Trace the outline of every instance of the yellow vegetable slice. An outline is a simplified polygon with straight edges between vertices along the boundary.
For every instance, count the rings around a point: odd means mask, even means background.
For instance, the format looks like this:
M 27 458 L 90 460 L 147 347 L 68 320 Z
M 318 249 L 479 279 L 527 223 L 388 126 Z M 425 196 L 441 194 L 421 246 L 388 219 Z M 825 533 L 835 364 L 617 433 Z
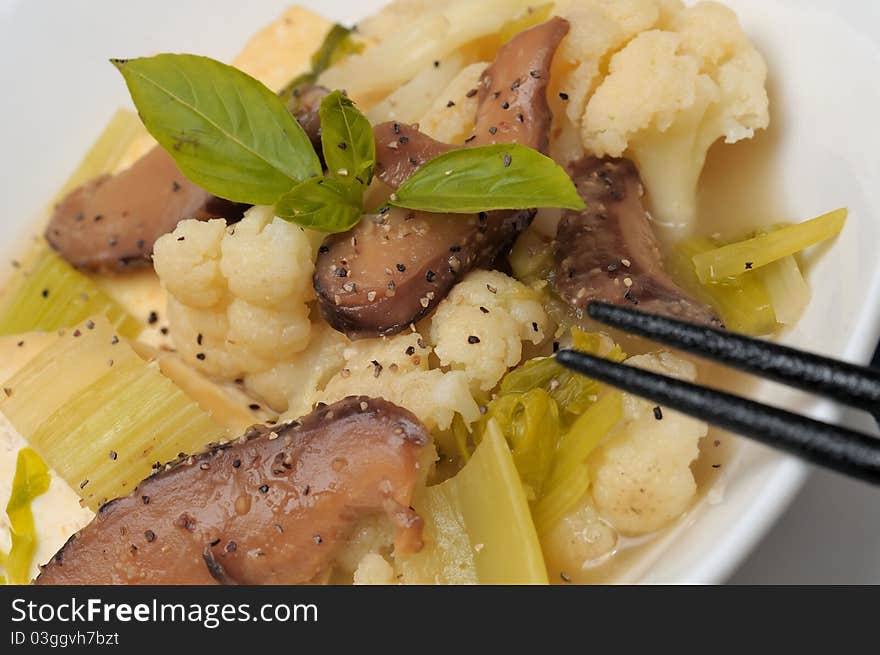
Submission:
M 726 327 L 731 330 L 755 336 L 769 334 L 777 329 L 777 321 L 769 295 L 760 278 L 754 272 L 730 278 L 720 283 L 701 284 L 694 269 L 693 257 L 717 248 L 715 243 L 705 238 L 692 238 L 679 243 L 674 250 L 669 262 L 670 270 L 677 282 L 692 294 L 714 307 L 721 317 Z
M 121 336 L 134 338 L 141 332 L 143 325 L 119 306 L 89 278 L 72 267 L 43 242 L 39 242 L 34 248 L 4 291 L 3 297 L 0 301 L 0 335 L 19 334 L 32 331 L 50 331 L 75 325 L 94 315 L 104 315 Z
M 33 500 L 47 491 L 51 481 L 47 466 L 31 448 L 23 448 L 18 452 L 11 493 L 6 509 L 10 524 L 11 546 L 9 553 L 0 553 L 0 566 L 5 571 L 5 576 L 0 576 L 0 584 L 26 584 L 30 582 L 29 577 L 31 565 L 36 547 L 36 536 L 34 528 L 34 519 L 31 506 Z
M 811 289 L 802 274 L 796 258 L 790 255 L 769 264 L 758 271 L 758 275 L 767 291 L 770 300 L 778 323 L 785 325 L 792 325 L 798 321 L 807 307 L 811 298 Z
M 57 342 L 44 349 L 7 381 L 0 396 L 0 410 L 36 451 L 95 510 L 106 500 L 127 494 L 159 464 L 173 460 L 180 453 L 191 453 L 223 438 L 226 432 L 154 366 L 143 362 L 129 345 L 103 317 L 98 316 L 58 337 Z
M 427 488 L 413 503 L 425 521 L 425 546 L 419 554 L 399 558 L 396 565 L 405 583 L 548 584 L 544 561 L 523 488 L 508 446 L 496 423 L 489 422 L 482 440 L 467 464 L 457 475 L 439 485 Z
M 841 208 L 805 222 L 788 226 L 741 241 L 716 248 L 693 256 L 693 261 L 697 277 L 703 283 L 723 281 L 732 276 L 738 276 L 748 271 L 755 270 L 837 235 L 843 229 L 847 216 L 847 209 Z
M 622 417 L 622 394 L 615 390 L 609 390 L 596 403 L 580 416 L 560 440 L 555 453 L 551 472 L 544 486 L 544 495 L 534 506 L 534 521 L 540 535 L 546 532 L 567 513 L 588 490 L 590 481 L 586 462 L 587 458 L 609 432 L 616 426 Z

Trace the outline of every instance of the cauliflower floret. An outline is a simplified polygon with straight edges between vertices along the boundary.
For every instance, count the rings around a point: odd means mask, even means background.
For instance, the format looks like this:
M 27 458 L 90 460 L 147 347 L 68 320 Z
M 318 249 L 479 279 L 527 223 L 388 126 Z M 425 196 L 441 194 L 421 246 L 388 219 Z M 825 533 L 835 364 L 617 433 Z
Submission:
M 376 553 L 369 553 L 363 557 L 354 573 L 353 585 L 389 585 L 394 583 L 394 571 L 390 563 L 383 557 Z
M 458 74 L 437 97 L 429 110 L 419 119 L 418 123 L 421 131 L 439 141 L 447 143 L 460 144 L 473 132 L 478 97 L 469 91 L 478 87 L 479 80 L 483 72 L 489 64 L 484 61 L 470 65 L 461 70 Z
M 410 410 L 430 429 L 448 429 L 457 411 L 469 424 L 479 418 L 479 409 L 470 392 L 466 375 L 460 371 L 444 372 L 438 369 L 429 370 L 428 360 L 431 350 L 418 333 L 411 332 L 384 339 L 365 339 L 354 342 L 344 351 L 345 367 L 331 379 L 323 390 L 316 395 L 315 399 L 329 404 L 350 395 L 364 395 L 380 397 Z
M 509 368 L 519 363 L 522 356 L 522 340 L 538 345 L 550 331 L 550 321 L 541 303 L 532 290 L 517 280 L 500 272 L 477 270 L 467 275 L 438 306 L 431 321 L 430 336 L 441 365 L 463 372 L 471 386 L 486 391 L 493 389 Z
M 578 572 L 587 570 L 601 564 L 610 555 L 614 553 L 618 542 L 618 534 L 612 525 L 598 514 L 593 504 L 590 494 L 586 494 L 582 501 L 552 527 L 540 540 L 548 569 L 553 573 L 574 577 Z
M 663 408 L 655 414 L 655 404 L 624 393 L 623 408 L 623 424 L 589 459 L 593 499 L 597 512 L 622 533 L 632 535 L 642 534 L 658 530 L 682 514 L 696 494 L 696 484 L 689 465 L 698 457 L 698 442 L 709 431 L 706 423 Z M 694 365 L 669 353 L 632 356 L 627 363 L 641 368 L 692 381 L 697 376 Z
M 713 2 L 702 2 L 664 18 L 664 30 L 643 31 L 610 59 L 609 72 L 590 98 L 581 122 L 582 137 L 584 148 L 600 156 L 629 156 L 635 161 L 647 188 L 652 212 L 661 222 L 686 227 L 694 218 L 697 184 L 709 147 L 722 136 L 728 144 L 753 136 L 754 130 L 766 128 L 769 123 L 768 98 L 765 86 L 767 71 L 765 62 L 748 40 L 732 10 Z
M 171 336 L 181 357 L 200 371 L 219 378 L 230 380 L 253 374 L 264 374 L 280 364 L 289 362 L 309 344 L 311 332 L 308 303 L 313 297 L 311 278 L 316 254 L 312 236 L 301 228 L 277 218 L 269 207 L 254 207 L 236 225 L 227 227 L 224 220 L 203 221 L 183 220 L 173 232 L 158 239 L 154 249 L 154 267 L 168 294 L 168 314 Z

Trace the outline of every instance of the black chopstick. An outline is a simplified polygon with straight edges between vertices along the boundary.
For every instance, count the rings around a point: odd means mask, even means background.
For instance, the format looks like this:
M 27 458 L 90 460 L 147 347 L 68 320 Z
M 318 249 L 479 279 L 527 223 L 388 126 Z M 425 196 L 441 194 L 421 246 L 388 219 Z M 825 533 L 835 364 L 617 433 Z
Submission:
M 594 301 L 588 305 L 588 315 L 601 323 L 675 347 L 790 386 L 835 399 L 845 404 L 877 414 L 880 410 L 880 371 L 852 364 L 718 329 L 639 311 L 626 307 Z
M 763 405 L 745 398 L 610 361 L 591 355 L 571 350 L 561 350 L 556 356 L 559 363 L 578 372 L 652 401 L 796 455 L 813 463 L 874 484 L 880 484 L 880 440 L 846 428 L 830 425 L 777 408 Z

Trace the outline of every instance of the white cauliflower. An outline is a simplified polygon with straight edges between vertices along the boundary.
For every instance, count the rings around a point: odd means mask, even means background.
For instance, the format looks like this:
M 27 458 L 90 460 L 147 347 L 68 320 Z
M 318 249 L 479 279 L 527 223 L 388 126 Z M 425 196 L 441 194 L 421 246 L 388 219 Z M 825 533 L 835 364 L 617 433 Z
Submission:
M 755 129 L 765 129 L 769 123 L 768 98 L 765 87 L 767 72 L 765 61 L 749 41 L 732 10 L 713 2 L 701 2 L 694 6 L 666 15 L 659 29 L 642 32 L 611 58 L 607 74 L 589 99 L 581 121 L 582 140 L 586 150 L 600 156 L 628 156 L 635 161 L 647 188 L 652 211 L 660 221 L 671 225 L 686 226 L 694 219 L 697 184 L 709 147 L 722 136 L 728 144 L 753 136 Z
M 519 363 L 522 357 L 522 341 L 541 344 L 550 330 L 550 321 L 537 295 L 528 287 L 511 277 L 497 271 L 475 270 L 467 275 L 438 306 L 431 321 L 430 333 L 435 352 L 441 364 L 463 372 L 472 387 L 486 391 L 493 389 L 509 368 Z
M 480 77 L 489 64 L 485 62 L 478 62 L 463 68 L 438 96 L 428 111 L 419 119 L 418 123 L 421 131 L 439 141 L 447 143 L 462 144 L 466 138 L 472 134 L 478 99 L 475 94 L 468 95 L 471 90 L 477 88 Z
M 547 566 L 551 574 L 568 575 L 577 583 L 577 573 L 594 567 L 600 564 L 617 549 L 618 533 L 612 525 L 598 514 L 588 493 L 580 502 L 551 528 L 541 539 L 541 544 Z
M 622 534 L 636 535 L 656 531 L 672 521 L 685 511 L 696 493 L 696 484 L 689 465 L 698 457 L 698 442 L 709 431 L 706 423 L 666 409 L 655 412 L 655 404 L 624 393 L 623 424 L 588 458 L 592 483 L 591 491 L 594 505 L 600 516 L 609 522 Z M 628 364 L 683 379 L 694 380 L 697 374 L 692 363 L 665 352 L 631 357 L 627 360 Z
M 362 559 L 354 573 L 353 580 L 353 585 L 390 585 L 395 583 L 394 571 L 390 563 L 383 557 L 376 553 L 369 553 Z
M 456 413 L 460 413 L 466 422 L 471 423 L 479 418 L 479 409 L 470 392 L 466 375 L 460 371 L 444 372 L 438 369 L 429 370 L 430 348 L 417 332 L 398 334 L 391 338 L 367 339 L 355 341 L 344 352 L 345 364 L 343 369 L 331 378 L 324 389 L 316 395 L 315 399 L 329 404 L 350 395 L 360 394 L 383 398 L 413 412 L 430 429 L 448 429 Z
M 180 355 L 190 364 L 209 375 L 228 380 L 268 371 L 280 363 L 288 362 L 308 345 L 311 332 L 308 302 L 314 297 L 311 281 L 315 255 L 311 236 L 300 227 L 274 217 L 270 207 L 255 207 L 248 211 L 241 222 L 227 228 L 224 220 L 203 221 L 183 220 L 173 232 L 160 238 L 154 248 L 154 267 L 168 294 L 168 314 L 171 336 Z

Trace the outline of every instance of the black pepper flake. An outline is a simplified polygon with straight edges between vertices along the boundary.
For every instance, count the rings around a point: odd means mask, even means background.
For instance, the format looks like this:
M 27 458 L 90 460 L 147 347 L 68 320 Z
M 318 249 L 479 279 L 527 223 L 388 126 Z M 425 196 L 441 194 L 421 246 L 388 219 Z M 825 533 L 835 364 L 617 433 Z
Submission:
M 400 125 L 398 122 L 394 122 L 392 126 L 392 127 L 394 134 L 400 134 L 401 128 L 400 130 Z
M 406 348 L 405 353 L 408 357 L 413 355 L 415 351 L 415 347 L 411 345 Z
M 197 353 L 196 356 L 197 359 L 201 361 L 203 361 L 207 358 L 206 357 L 205 353 Z
M 200 333 L 198 333 L 196 341 L 197 343 L 197 345 L 202 345 L 203 341 L 203 335 Z
M 325 254 L 329 252 L 329 247 L 325 245 L 323 245 L 319 247 L 319 253 L 321 254 Z
M 721 468 L 721 464 L 713 464 L 712 467 L 714 469 L 719 469 Z
M 539 330 L 538 324 L 537 323 L 533 321 L 531 324 L 534 332 L 538 332 Z
M 319 535 L 313 535 L 313 540 L 315 544 L 320 545 L 323 541 L 322 537 Z
M 142 498 L 142 502 L 144 505 L 148 505 L 150 502 L 150 497 L 147 495 L 143 495 Z
M 306 485 L 303 490 L 303 495 L 309 495 L 310 491 L 310 485 Z
M 73 333 L 72 334 L 73 337 L 77 337 L 81 336 L 82 333 L 81 332 L 79 329 L 75 329 Z
M 753 262 L 749 261 L 748 261 L 746 262 L 745 263 L 745 270 L 752 270 L 753 266 Z
M 428 270 L 426 274 L 426 281 L 430 283 L 434 281 L 436 277 L 436 273 L 432 270 Z
M 480 343 L 480 338 L 474 335 L 470 335 L 467 339 L 468 343 L 472 345 Z
M 109 454 L 110 459 L 114 462 L 117 458 L 117 452 L 113 450 L 111 450 Z
M 454 101 L 450 100 L 447 103 L 446 107 L 449 108 L 453 107 L 456 103 Z
M 156 534 L 153 531 L 148 529 L 144 532 L 144 536 L 147 542 L 149 543 L 153 542 L 156 538 Z
M 376 360 L 371 360 L 372 365 L 373 363 L 374 369 L 374 378 L 378 378 L 383 370 L 383 366 Z
M 521 83 L 521 81 L 518 77 L 511 85 L 511 90 L 516 90 L 520 87 Z
M 346 150 L 347 148 L 348 147 L 346 142 L 341 142 L 337 144 L 337 147 L 341 150 Z
M 399 141 L 401 144 L 405 144 L 409 142 L 409 137 L 405 136 L 401 136 L 399 139 Z
M 399 272 L 405 272 L 406 268 L 405 264 L 399 263 L 395 265 L 397 266 L 396 267 Z
M 472 142 L 475 138 L 476 140 L 476 135 L 471 135 L 465 139 L 465 143 L 467 143 Z
M 232 463 L 233 468 L 239 468 L 241 465 L 241 460 L 239 459 L 235 459 Z
M 95 325 L 94 321 L 92 320 L 88 320 L 85 325 L 86 325 L 87 329 L 91 330 L 94 329 Z
M 216 538 L 210 542 L 210 546 L 213 547 L 214 547 L 220 543 L 220 538 Z
M 23 341 L 18 341 L 17 344 L 18 347 L 22 347 L 23 346 L 25 342 Z
M 158 315 L 156 311 L 151 311 L 148 317 L 148 324 L 153 325 L 158 322 Z
M 176 181 L 172 181 L 172 190 L 173 192 L 177 192 L 182 188 L 180 184 L 175 180 Z
M 256 403 L 252 403 L 248 405 L 249 409 L 256 411 L 261 409 L 260 405 Z
M 504 167 L 508 167 L 511 165 L 512 159 L 511 155 L 509 154 L 505 154 L 503 158 L 503 161 Z
M 111 338 L 111 345 L 117 345 L 119 342 L 119 337 L 115 335 Z
M 267 493 L 269 489 L 269 487 L 267 484 L 263 484 L 258 488 L 261 493 Z
M 89 483 L 89 479 L 85 479 L 80 483 L 79 488 L 82 489 Z
M 440 64 L 439 60 L 434 60 L 433 64 L 435 68 L 437 68 L 441 65 Z
M 559 96 L 563 101 L 567 101 L 569 98 L 569 94 L 564 92 L 559 92 Z
M 166 327 L 162 327 L 159 332 L 163 335 L 168 335 L 169 331 L 170 330 Z
M 98 214 L 96 215 L 95 215 L 93 220 L 96 222 L 98 222 L 102 220 L 104 215 Z
M 663 419 L 663 415 L 662 408 L 659 406 L 655 406 L 653 409 L 653 414 L 656 420 L 661 420 Z
M 508 101 L 504 101 L 501 106 L 504 110 L 509 109 L 510 105 Z
M 490 309 L 485 308 L 487 307 L 481 306 L 479 308 L 482 313 L 486 314 L 490 313 L 489 310 Z
M 43 289 L 41 293 L 42 297 L 44 298 L 48 298 L 50 291 L 49 293 L 49 289 Z
M 524 123 L 524 115 L 521 113 L 520 113 L 516 115 L 516 118 L 519 122 Z
M 557 340 L 552 343 L 552 350 L 553 354 L 558 352 L 560 348 L 560 344 Z
M 488 131 L 490 135 L 495 135 L 497 132 L 497 128 L 496 126 L 493 126 L 489 127 Z
M 347 277 L 348 273 L 347 269 L 341 267 L 337 269 L 336 274 L 337 277 Z
M 378 213 L 381 215 L 385 214 L 389 212 L 391 208 L 389 205 L 384 205 L 378 209 Z
M 229 541 L 225 547 L 225 551 L 228 552 L 235 552 L 237 549 L 237 545 L 235 541 Z
M 471 88 L 466 94 L 466 98 L 470 98 L 476 95 L 478 91 L 477 90 L 476 88 Z
M 179 236 L 177 239 L 178 242 L 181 242 L 185 240 L 185 236 Z

